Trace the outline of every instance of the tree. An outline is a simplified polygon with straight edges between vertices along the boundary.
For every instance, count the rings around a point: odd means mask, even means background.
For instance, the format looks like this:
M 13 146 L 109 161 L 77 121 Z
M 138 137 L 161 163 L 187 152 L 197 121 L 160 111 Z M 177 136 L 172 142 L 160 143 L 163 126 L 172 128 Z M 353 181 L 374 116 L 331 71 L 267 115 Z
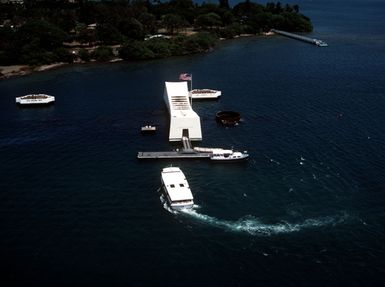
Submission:
M 129 41 L 123 45 L 119 51 L 119 55 L 122 59 L 129 60 L 134 60 L 151 59 L 155 57 L 154 53 L 147 47 L 146 48 L 145 42 L 141 41 Z
M 145 34 L 143 26 L 137 19 L 131 17 L 123 20 L 119 23 L 119 28 L 121 33 L 127 37 L 131 39 L 142 40 L 144 39 Z
M 111 48 L 106 46 L 100 46 L 94 50 L 92 54 L 92 57 L 96 59 L 98 61 L 106 61 L 110 60 L 113 56 L 113 52 Z
M 157 31 L 157 27 L 156 18 L 154 14 L 148 13 L 147 12 L 140 14 L 140 15 L 138 19 L 139 21 L 143 26 L 144 35 L 145 34 L 152 34 L 156 32 Z
M 56 57 L 56 61 L 60 62 L 73 63 L 74 59 L 74 55 L 73 54 L 69 52 L 69 50 L 63 47 L 60 47 L 54 51 Z
M 177 30 L 183 26 L 185 22 L 184 21 L 181 16 L 174 14 L 167 14 L 162 17 L 162 22 L 170 34 L 174 34 L 174 31 Z
M 214 13 L 206 13 L 208 14 L 199 15 L 196 20 L 195 25 L 204 29 L 205 28 L 210 28 L 210 29 L 215 26 L 219 26 L 222 24 L 221 19 L 221 18 L 218 14 Z
M 116 44 L 120 42 L 122 38 L 122 36 L 117 28 L 112 25 L 108 23 L 104 23 L 106 24 L 101 24 L 96 26 L 96 35 L 98 40 L 100 41 L 105 45 L 111 45 Z
M 93 45 L 97 40 L 96 31 L 93 29 L 88 29 L 86 25 L 79 25 L 76 27 L 77 35 L 76 33 L 76 38 L 80 43 L 84 44 Z
M 229 4 L 228 0 L 219 0 L 219 7 L 220 7 L 224 8 L 229 9 Z
M 87 50 L 82 48 L 82 49 L 79 50 L 78 55 L 79 56 L 81 60 L 86 62 L 90 61 L 91 57 L 88 51 Z
M 25 23 L 16 33 L 16 37 L 19 45 L 22 46 L 30 43 L 34 40 L 37 46 L 43 49 L 51 50 L 62 46 L 62 44 L 68 36 L 64 31 L 52 24 L 48 22 L 41 20 L 32 20 Z

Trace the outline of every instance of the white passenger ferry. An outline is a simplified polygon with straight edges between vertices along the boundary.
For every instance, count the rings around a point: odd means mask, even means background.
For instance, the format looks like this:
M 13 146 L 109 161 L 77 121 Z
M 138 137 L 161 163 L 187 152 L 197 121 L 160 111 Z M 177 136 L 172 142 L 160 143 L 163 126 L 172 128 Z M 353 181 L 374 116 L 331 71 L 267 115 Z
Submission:
M 210 153 L 210 160 L 217 161 L 239 161 L 247 159 L 249 155 L 246 150 L 243 152 L 235 151 L 231 149 L 213 148 L 195 147 L 194 150 L 198 152 L 209 153 Z
M 216 99 L 220 97 L 221 95 L 221 91 L 217 90 L 209 89 L 194 89 L 190 91 L 189 92 L 189 96 L 193 99 Z
M 190 189 L 189 185 L 184 174 L 179 167 L 168 167 L 162 169 L 161 175 L 162 187 L 169 205 L 171 209 L 175 209 L 192 208 L 194 203 L 193 200 L 193 196 Z
M 55 98 L 56 97 L 45 94 L 31 94 L 23 96 L 19 97 L 16 97 L 16 103 L 20 105 L 44 105 L 52 103 L 55 101 Z

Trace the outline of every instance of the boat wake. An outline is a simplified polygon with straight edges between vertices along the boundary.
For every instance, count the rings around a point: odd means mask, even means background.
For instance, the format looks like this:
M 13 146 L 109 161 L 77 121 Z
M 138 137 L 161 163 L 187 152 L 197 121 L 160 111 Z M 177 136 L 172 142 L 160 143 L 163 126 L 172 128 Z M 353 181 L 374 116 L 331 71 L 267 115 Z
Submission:
M 277 223 L 269 224 L 264 223 L 254 216 L 249 215 L 241 218 L 235 221 L 225 220 L 218 219 L 214 217 L 199 213 L 193 209 L 187 209 L 179 211 L 184 215 L 190 216 L 207 224 L 229 231 L 234 232 L 247 233 L 251 235 L 272 235 L 297 232 L 304 229 L 327 226 L 331 226 L 342 223 L 348 219 L 348 215 L 344 214 L 335 216 L 328 216 L 312 219 L 307 219 L 301 222 L 293 223 L 282 221 Z
M 343 223 L 349 219 L 349 214 L 343 213 L 332 216 L 327 216 L 316 218 L 312 218 L 306 219 L 300 222 L 291 223 L 286 221 L 282 221 L 270 224 L 264 223 L 259 219 L 254 216 L 250 215 L 245 216 L 235 221 L 219 219 L 215 217 L 199 213 L 197 210 L 201 206 L 196 205 L 191 209 L 188 208 L 179 210 L 174 210 L 170 208 L 164 195 L 162 193 L 160 200 L 164 209 L 173 214 L 188 216 L 203 223 L 232 232 L 246 233 L 252 235 L 265 235 L 265 236 L 297 232 L 306 229 L 328 226 L 334 226 Z

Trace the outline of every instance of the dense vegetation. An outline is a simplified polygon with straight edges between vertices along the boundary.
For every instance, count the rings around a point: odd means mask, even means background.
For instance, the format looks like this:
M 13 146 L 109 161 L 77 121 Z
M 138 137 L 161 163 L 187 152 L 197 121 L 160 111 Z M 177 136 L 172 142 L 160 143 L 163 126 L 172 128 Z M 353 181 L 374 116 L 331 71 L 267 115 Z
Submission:
M 312 31 L 312 26 L 309 19 L 300 13 L 298 5 L 283 5 L 279 2 L 262 5 L 247 0 L 230 8 L 227 0 L 219 0 L 219 4 L 194 4 L 192 0 L 171 0 L 167 2 L 156 0 L 127 0 L 93 1 L 80 0 L 76 1 L 62 0 L 25 0 L 23 4 L 0 4 L 0 65 L 22 64 L 37 65 L 59 62 L 88 61 L 92 60 L 105 61 L 118 56 L 124 59 L 151 59 L 202 52 L 213 48 L 219 38 L 232 38 L 241 34 L 257 34 L 268 31 L 273 28 L 289 31 L 303 32 Z M 159 35 L 153 38 L 148 35 Z

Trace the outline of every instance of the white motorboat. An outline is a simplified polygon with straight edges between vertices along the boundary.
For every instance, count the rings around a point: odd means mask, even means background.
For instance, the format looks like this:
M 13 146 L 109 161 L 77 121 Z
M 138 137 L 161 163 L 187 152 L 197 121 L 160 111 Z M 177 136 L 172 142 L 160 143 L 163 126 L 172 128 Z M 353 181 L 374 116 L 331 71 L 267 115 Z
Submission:
M 313 43 L 318 46 L 321 47 L 327 47 L 328 45 L 327 43 L 321 40 L 315 39 L 313 39 Z
M 246 152 L 248 151 L 241 152 L 232 150 L 233 149 L 212 148 L 195 147 L 194 150 L 198 152 L 208 153 L 212 153 L 210 155 L 210 160 L 217 161 L 239 161 L 247 159 L 250 155 Z
M 55 98 L 56 97 L 45 94 L 31 94 L 23 96 L 19 97 L 16 97 L 16 103 L 22 105 L 44 105 L 52 103 L 55 101 Z
M 189 92 L 189 96 L 193 99 L 216 99 L 220 97 L 221 95 L 221 91 L 217 90 L 209 89 L 194 89 L 190 91 Z
M 146 125 L 147 126 L 142 126 L 141 128 L 141 132 L 144 133 L 152 133 L 156 131 L 156 126 Z
M 244 152 L 235 151 L 231 150 L 220 150 L 213 152 L 211 156 L 210 157 L 211 160 L 216 161 L 239 161 L 247 159 L 249 156 L 249 155 L 246 151 Z
M 169 205 L 171 209 L 175 209 L 192 208 L 194 203 L 193 200 L 193 196 L 190 189 L 189 185 L 184 174 L 179 167 L 168 167 L 162 169 L 161 175 L 162 187 Z

